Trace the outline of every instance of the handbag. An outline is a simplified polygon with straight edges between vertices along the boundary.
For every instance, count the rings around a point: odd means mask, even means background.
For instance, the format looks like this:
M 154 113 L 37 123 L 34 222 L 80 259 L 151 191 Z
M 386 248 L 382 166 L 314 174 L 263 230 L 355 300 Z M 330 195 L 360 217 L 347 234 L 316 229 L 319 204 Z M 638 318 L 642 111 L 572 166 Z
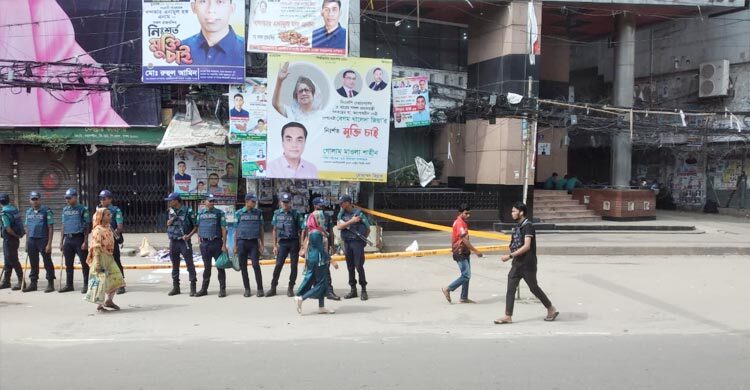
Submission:
M 231 256 L 226 252 L 222 252 L 220 256 L 216 260 L 215 266 L 219 269 L 226 269 L 231 268 L 236 271 L 240 271 L 239 261 L 236 256 Z
M 89 278 L 88 285 L 88 289 L 84 299 L 92 303 L 99 304 L 103 304 L 105 301 L 106 292 L 105 286 L 105 282 L 106 276 L 104 272 L 92 272 Z

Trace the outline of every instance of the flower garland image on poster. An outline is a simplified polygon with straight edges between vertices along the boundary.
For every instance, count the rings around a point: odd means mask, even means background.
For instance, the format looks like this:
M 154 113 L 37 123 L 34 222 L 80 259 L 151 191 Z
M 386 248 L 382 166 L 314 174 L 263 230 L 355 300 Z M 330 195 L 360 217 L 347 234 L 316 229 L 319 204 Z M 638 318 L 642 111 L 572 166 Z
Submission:
M 349 19 L 349 5 L 348 0 L 254 0 L 250 14 L 249 33 L 247 50 L 253 52 L 266 52 L 316 54 L 346 56 L 348 48 L 347 28 Z
M 230 85 L 228 95 L 229 104 L 230 108 L 229 113 L 229 124 L 230 130 L 229 137 L 230 143 L 239 143 L 246 140 L 265 141 L 267 132 L 267 117 L 266 113 L 267 97 L 267 82 L 265 78 L 247 78 L 244 85 Z
M 414 76 L 414 77 L 398 78 L 393 79 L 392 87 L 393 95 L 394 121 L 394 128 L 400 128 L 423 126 L 430 125 L 431 121 L 430 116 L 428 78 L 428 76 Z
M 142 82 L 147 83 L 206 83 L 241 84 L 245 77 L 245 2 L 238 0 L 142 0 Z
M 391 71 L 391 59 L 378 59 L 268 54 L 269 90 L 271 94 L 267 108 L 269 122 L 266 176 L 270 178 L 309 179 L 382 182 L 386 180 L 388 149 L 390 109 L 390 90 L 368 88 L 376 80 L 375 75 L 387 84 Z

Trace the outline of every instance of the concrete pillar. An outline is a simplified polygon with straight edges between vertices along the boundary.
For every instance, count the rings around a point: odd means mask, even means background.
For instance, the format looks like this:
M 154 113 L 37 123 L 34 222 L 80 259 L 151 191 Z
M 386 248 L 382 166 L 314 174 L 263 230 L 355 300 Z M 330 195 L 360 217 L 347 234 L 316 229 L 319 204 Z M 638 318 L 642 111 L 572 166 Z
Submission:
M 613 101 L 614 105 L 624 107 L 633 107 L 634 81 L 635 39 L 636 24 L 633 13 L 621 13 L 615 17 L 615 35 L 616 39 L 615 48 L 614 80 Z M 612 184 L 619 188 L 628 187 L 631 179 L 632 149 L 632 142 L 630 134 L 626 129 L 622 129 L 613 136 L 612 149 Z

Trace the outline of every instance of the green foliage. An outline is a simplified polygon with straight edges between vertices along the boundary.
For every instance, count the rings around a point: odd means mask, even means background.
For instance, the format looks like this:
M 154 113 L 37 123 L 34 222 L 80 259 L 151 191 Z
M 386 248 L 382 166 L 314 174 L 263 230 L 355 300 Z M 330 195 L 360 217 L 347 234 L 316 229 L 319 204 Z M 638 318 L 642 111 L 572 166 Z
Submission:
M 415 166 L 411 166 L 396 172 L 388 176 L 388 182 L 389 186 L 401 187 L 408 186 L 412 186 L 419 182 L 419 177 L 418 172 Z
M 18 138 L 24 143 L 38 145 L 43 148 L 52 152 L 57 153 L 61 153 L 65 151 L 68 147 L 67 138 L 56 136 L 44 136 L 37 134 L 25 134 Z

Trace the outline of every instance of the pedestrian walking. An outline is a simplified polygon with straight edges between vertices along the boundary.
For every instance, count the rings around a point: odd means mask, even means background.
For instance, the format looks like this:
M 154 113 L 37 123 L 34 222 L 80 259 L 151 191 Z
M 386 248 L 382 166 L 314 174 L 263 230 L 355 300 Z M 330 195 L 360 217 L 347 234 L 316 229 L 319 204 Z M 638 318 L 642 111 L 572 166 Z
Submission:
M 167 222 L 167 233 L 169 240 L 169 254 L 172 265 L 172 270 L 171 274 L 173 283 L 173 287 L 167 295 L 172 296 L 180 294 L 180 255 L 184 259 L 188 272 L 190 284 L 190 297 L 196 296 L 196 284 L 197 280 L 195 267 L 193 259 L 193 252 L 191 238 L 198 231 L 196 217 L 191 207 L 182 204 L 180 193 L 174 192 L 169 194 L 165 200 L 169 202 L 169 218 Z
M 210 281 L 212 265 L 212 260 L 217 259 L 224 252 L 228 252 L 226 244 L 227 242 L 227 225 L 225 212 L 215 207 L 216 197 L 212 194 L 208 194 L 205 200 L 205 209 L 198 213 L 198 234 L 200 238 L 200 249 L 204 267 L 202 286 L 195 296 L 199 297 L 207 295 L 207 291 Z M 226 297 L 226 269 L 217 268 L 219 284 L 219 292 L 218 296 L 221 298 Z
M 46 273 L 47 286 L 44 292 L 49 293 L 55 290 L 54 284 L 55 276 L 54 265 L 51 256 L 52 245 L 54 233 L 54 220 L 53 211 L 46 206 L 42 205 L 40 192 L 32 191 L 29 196 L 31 206 L 26 210 L 25 219 L 25 225 L 28 233 L 26 245 L 26 249 L 31 265 L 30 282 L 22 292 L 27 292 L 36 291 L 38 287 L 39 267 L 39 258 L 42 257 L 43 262 Z
M 99 207 L 94 215 L 88 254 L 85 261 L 92 271 L 90 277 L 88 290 L 85 296 L 86 301 L 97 304 L 97 311 L 106 312 L 108 308 L 119 312 L 120 307 L 112 301 L 118 289 L 125 286 L 124 278 L 113 256 L 116 240 L 111 225 L 112 214 L 107 208 Z
M 3 278 L 0 284 L 0 289 L 10 288 L 15 291 L 22 289 L 23 281 L 23 270 L 18 255 L 18 251 L 20 244 L 20 240 L 25 234 L 23 223 L 18 209 L 10 203 L 10 197 L 6 194 L 0 194 L 0 235 L 3 239 L 4 269 Z M 10 281 L 12 276 L 11 271 L 15 271 L 17 278 L 17 284 L 11 287 Z
M 298 313 L 302 315 L 302 305 L 304 300 L 312 298 L 318 299 L 318 312 L 321 314 L 332 314 L 336 312 L 325 307 L 325 300 L 329 292 L 329 266 L 332 264 L 338 270 L 338 266 L 336 262 L 331 262 L 331 257 L 328 252 L 327 241 L 330 238 L 324 228 L 326 220 L 323 210 L 315 210 L 308 217 L 306 223 L 307 233 L 302 247 L 305 254 L 305 260 L 306 266 L 303 280 L 300 285 L 295 298 Z
M 511 211 L 511 216 L 518 223 L 513 232 L 510 247 L 511 253 L 500 257 L 503 262 L 512 261 L 512 266 L 509 272 L 507 285 L 505 317 L 495 320 L 496 324 L 511 324 L 514 307 L 515 293 L 521 279 L 525 281 L 533 295 L 538 298 L 547 309 L 547 315 L 543 320 L 548 321 L 555 321 L 559 313 L 539 286 L 537 280 L 537 262 L 535 230 L 532 223 L 527 217 L 527 206 L 521 202 L 516 202 Z
M 339 211 L 337 227 L 341 232 L 341 236 L 344 242 L 344 250 L 349 278 L 350 292 L 344 296 L 345 300 L 358 297 L 356 285 L 357 284 L 356 273 L 359 277 L 359 283 L 361 287 L 361 301 L 369 300 L 366 288 L 367 284 L 364 267 L 365 261 L 365 256 L 364 251 L 370 231 L 370 225 L 368 219 L 361 210 L 353 206 L 353 202 L 351 196 L 347 195 L 342 195 L 339 199 L 341 210 Z
M 235 247 L 237 252 L 244 288 L 244 297 L 248 297 L 252 296 L 249 279 L 247 260 L 250 258 L 255 277 L 257 292 L 257 297 L 264 297 L 264 292 L 260 262 L 260 255 L 264 250 L 264 223 L 263 214 L 261 210 L 257 208 L 257 197 L 253 194 L 246 194 L 245 199 L 245 207 L 235 212 L 236 229 L 235 232 Z
M 283 193 L 280 198 L 281 207 L 274 212 L 272 220 L 273 229 L 272 234 L 274 245 L 273 250 L 276 257 L 276 262 L 274 270 L 270 289 L 266 296 L 271 297 L 275 295 L 280 275 L 287 257 L 288 256 L 291 262 L 290 277 L 287 292 L 287 296 L 294 297 L 294 288 L 297 276 L 300 247 L 300 240 L 304 226 L 304 222 L 301 214 L 295 210 L 291 208 L 291 196 L 287 193 Z
M 121 262 L 121 252 L 120 247 L 124 242 L 123 232 L 124 230 L 124 218 L 122 210 L 113 204 L 113 196 L 110 190 L 104 189 L 99 194 L 99 198 L 100 202 L 99 207 L 105 207 L 111 212 L 111 227 L 115 240 L 115 245 L 113 253 L 113 257 L 124 278 L 124 269 Z M 117 290 L 117 294 L 124 294 L 126 291 L 124 286 Z
M 326 202 L 322 197 L 317 197 L 312 200 L 313 209 L 322 211 L 325 219 L 325 223 L 322 227 L 327 234 L 327 242 L 326 249 L 328 254 L 331 255 L 334 253 L 334 243 L 333 224 L 329 215 L 325 212 Z M 332 280 L 330 272 L 330 266 L 325 270 L 328 274 L 329 288 L 326 298 L 332 300 L 338 301 L 342 298 L 336 295 L 332 285 Z M 303 243 L 308 233 L 308 229 L 303 230 Z M 306 222 L 309 215 L 304 218 Z
M 451 303 L 452 301 L 450 293 L 460 287 L 461 287 L 460 303 L 476 303 L 468 297 L 471 274 L 470 255 L 473 251 L 479 258 L 484 255 L 471 244 L 469 236 L 468 221 L 471 215 L 470 208 L 465 202 L 458 206 L 458 215 L 452 226 L 452 234 L 451 236 L 453 260 L 457 263 L 461 275 L 448 286 L 441 289 L 447 301 Z
M 88 254 L 88 238 L 89 232 L 90 216 L 88 208 L 78 203 L 78 195 L 75 189 L 71 188 L 66 191 L 65 196 L 67 204 L 63 209 L 62 216 L 62 225 L 60 247 L 65 260 L 66 276 L 66 285 L 58 291 L 62 293 L 73 291 L 74 271 L 74 261 L 77 254 L 81 264 L 83 279 L 82 294 L 87 293 L 89 273 L 89 266 L 86 261 Z

